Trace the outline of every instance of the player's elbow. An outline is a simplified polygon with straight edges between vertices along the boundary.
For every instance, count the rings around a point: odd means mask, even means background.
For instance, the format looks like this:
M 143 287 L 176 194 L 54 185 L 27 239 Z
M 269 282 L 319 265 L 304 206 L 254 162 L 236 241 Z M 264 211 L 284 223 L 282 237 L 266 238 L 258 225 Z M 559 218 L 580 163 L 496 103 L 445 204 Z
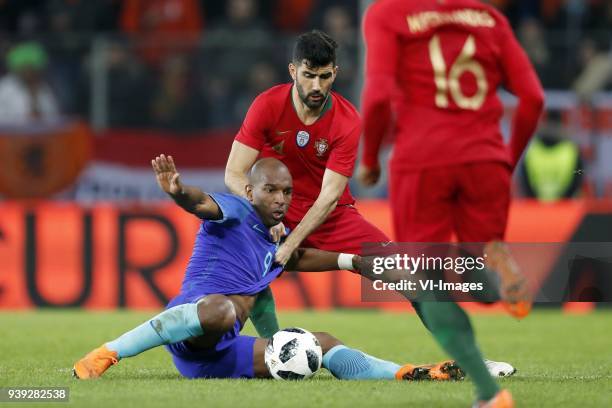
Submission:
M 544 107 L 545 101 L 545 97 L 543 89 L 540 87 L 536 87 L 527 92 L 525 92 L 519 97 L 520 103 L 528 107 L 533 112 L 541 113 Z
M 364 104 L 369 104 L 376 105 L 388 103 L 391 97 L 394 84 L 393 79 L 385 76 L 379 76 L 368 79 L 364 87 L 363 98 Z
M 336 207 L 342 194 L 335 192 L 331 192 L 333 193 L 324 194 L 323 197 L 320 197 L 320 204 L 324 209 L 326 213 L 329 213 L 333 211 Z
M 545 98 L 543 90 L 540 90 L 540 92 L 534 93 L 530 100 L 530 104 L 532 105 L 533 109 L 539 111 L 537 112 L 542 112 L 545 102 Z

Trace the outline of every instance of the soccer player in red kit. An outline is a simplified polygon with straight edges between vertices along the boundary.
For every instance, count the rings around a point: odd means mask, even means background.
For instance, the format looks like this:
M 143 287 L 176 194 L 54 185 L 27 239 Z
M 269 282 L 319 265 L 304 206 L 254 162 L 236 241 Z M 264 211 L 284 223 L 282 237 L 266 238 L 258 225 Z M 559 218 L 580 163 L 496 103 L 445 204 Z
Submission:
M 337 252 L 360 253 L 363 242 L 388 242 L 386 235 L 364 219 L 353 205 L 355 201 L 348 188 L 348 180 L 352 175 L 362 128 L 359 114 L 351 103 L 331 89 L 337 73 L 335 53 L 337 46 L 334 40 L 322 32 L 316 30 L 301 35 L 296 42 L 289 70 L 293 83 L 278 85 L 260 94 L 251 105 L 233 144 L 226 168 L 225 181 L 231 193 L 244 196 L 248 171 L 259 156 L 278 158 L 289 168 L 294 180 L 293 199 L 284 221 L 292 231 L 276 253 L 276 261 L 285 265 L 291 253 L 299 246 L 317 248 Z M 271 291 L 264 296 L 259 296 L 252 320 L 260 335 L 268 337 L 278 330 Z
M 405 242 L 449 242 L 453 231 L 462 242 L 493 242 L 489 247 L 503 265 L 510 265 L 508 253 L 498 241 L 504 238 L 509 207 L 511 174 L 536 126 L 543 107 L 543 90 L 531 64 L 515 38 L 505 17 L 493 8 L 475 0 L 379 0 L 372 4 L 365 15 L 363 28 L 367 49 L 365 82 L 362 105 L 364 124 L 364 151 L 358 177 L 366 185 L 376 184 L 380 174 L 378 155 L 383 136 L 389 129 L 394 115 L 395 146 L 390 164 L 390 195 L 396 238 Z M 442 346 L 474 380 L 478 393 L 478 404 L 485 406 L 512 406 L 511 396 L 506 390 L 501 391 L 485 369 L 466 314 L 456 303 L 423 302 L 421 310 L 425 323 Z M 504 110 L 496 92 L 502 84 L 518 98 L 509 147 L 504 144 L 500 130 L 500 119 Z

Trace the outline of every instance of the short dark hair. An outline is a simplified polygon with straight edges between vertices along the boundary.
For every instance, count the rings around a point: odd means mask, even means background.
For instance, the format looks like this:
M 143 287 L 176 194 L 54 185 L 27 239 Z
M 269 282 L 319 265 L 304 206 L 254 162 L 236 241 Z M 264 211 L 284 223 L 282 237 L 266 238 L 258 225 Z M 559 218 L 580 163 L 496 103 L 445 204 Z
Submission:
M 308 67 L 322 67 L 332 63 L 336 66 L 336 50 L 338 47 L 337 43 L 327 34 L 319 30 L 313 30 L 299 36 L 294 46 L 292 60 L 296 65 L 301 63 L 306 59 Z

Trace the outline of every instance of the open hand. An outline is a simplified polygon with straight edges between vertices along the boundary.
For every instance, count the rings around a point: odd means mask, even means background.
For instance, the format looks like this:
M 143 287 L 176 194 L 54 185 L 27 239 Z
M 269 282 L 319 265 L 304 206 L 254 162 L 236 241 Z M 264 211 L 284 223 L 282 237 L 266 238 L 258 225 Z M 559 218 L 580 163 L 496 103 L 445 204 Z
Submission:
M 179 194 L 183 191 L 183 186 L 180 180 L 180 175 L 177 171 L 172 156 L 167 157 L 163 154 L 162 154 L 151 161 L 152 166 L 155 173 L 158 184 L 163 191 L 172 196 Z

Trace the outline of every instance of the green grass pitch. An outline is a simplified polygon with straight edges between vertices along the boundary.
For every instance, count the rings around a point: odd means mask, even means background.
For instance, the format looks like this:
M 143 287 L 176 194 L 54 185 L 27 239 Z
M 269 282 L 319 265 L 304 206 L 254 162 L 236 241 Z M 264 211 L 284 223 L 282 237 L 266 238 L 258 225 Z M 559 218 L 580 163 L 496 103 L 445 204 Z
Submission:
M 215 407 L 234 406 L 257 407 L 385 407 L 389 406 L 436 407 L 469 407 L 473 400 L 473 387 L 469 380 L 452 383 L 411 383 L 392 381 L 337 381 L 323 370 L 312 379 L 300 382 L 284 382 L 269 380 L 184 380 L 177 374 L 167 353 L 160 348 L 131 359 L 126 359 L 110 369 L 102 379 L 94 381 L 77 381 L 70 376 L 72 363 L 94 347 L 117 336 L 148 318 L 153 313 L 127 312 L 39 311 L 0 313 L 0 386 L 70 386 L 70 407 Z M 477 315 L 473 320 L 481 347 L 488 358 L 511 362 L 519 369 L 515 377 L 501 380 L 502 386 L 512 391 L 518 407 L 612 407 L 612 311 L 580 315 L 564 315 L 557 311 L 536 311 L 524 321 L 518 322 L 504 315 Z M 400 362 L 431 362 L 445 358 L 414 315 L 360 311 L 280 313 L 281 326 L 299 326 L 315 331 L 329 331 L 347 344 L 379 357 Z M 24 403 L 0 403 L 2 407 L 25 407 Z M 244 332 L 254 333 L 250 324 Z

